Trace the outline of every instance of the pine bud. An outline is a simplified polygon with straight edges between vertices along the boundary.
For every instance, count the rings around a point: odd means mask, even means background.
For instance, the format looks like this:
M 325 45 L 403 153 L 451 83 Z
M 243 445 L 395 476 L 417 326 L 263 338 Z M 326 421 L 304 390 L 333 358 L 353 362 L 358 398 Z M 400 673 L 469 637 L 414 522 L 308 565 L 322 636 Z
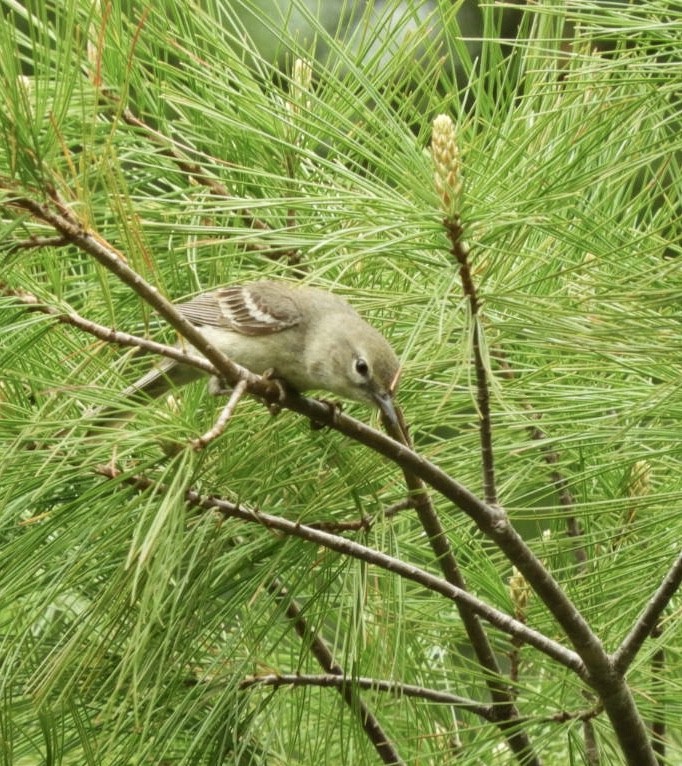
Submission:
M 444 211 L 450 215 L 458 213 L 458 209 L 462 190 L 462 181 L 460 155 L 455 138 L 455 128 L 452 119 L 447 115 L 441 114 L 434 119 L 433 123 L 431 147 L 434 164 L 434 178 L 436 189 L 440 197 Z
M 310 62 L 303 59 L 297 58 L 294 63 L 292 74 L 289 87 L 289 99 L 287 105 L 289 110 L 296 115 L 300 113 L 302 109 L 310 109 L 310 101 L 309 97 L 312 81 L 312 68 Z
M 513 572 L 508 581 L 508 588 L 517 618 L 523 620 L 525 617 L 526 610 L 531 594 L 531 589 L 523 574 L 515 567 L 513 567 Z

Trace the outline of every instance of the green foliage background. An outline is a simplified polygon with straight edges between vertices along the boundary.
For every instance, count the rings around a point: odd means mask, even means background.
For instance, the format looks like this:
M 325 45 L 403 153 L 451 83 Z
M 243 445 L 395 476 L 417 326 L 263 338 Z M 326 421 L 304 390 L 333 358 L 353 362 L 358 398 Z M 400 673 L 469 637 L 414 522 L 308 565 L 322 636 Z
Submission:
M 432 118 L 446 112 L 456 121 L 465 177 L 462 217 L 484 306 L 484 327 L 492 379 L 494 444 L 501 495 L 507 511 L 610 649 L 615 649 L 679 552 L 682 454 L 680 219 L 680 10 L 672 3 L 540 2 L 524 7 L 516 40 L 499 39 L 500 8 L 480 5 L 483 39 L 477 46 L 460 32 L 456 4 L 440 1 L 428 23 L 409 33 L 376 39 L 361 13 L 353 46 L 316 28 L 316 40 L 282 30 L 280 18 L 263 16 L 279 36 L 286 72 L 296 57 L 311 59 L 315 43 L 330 52 L 314 66 L 314 86 L 292 109 L 288 80 L 251 45 L 235 3 L 169 4 L 16 3 L 0 2 L 0 174 L 6 180 L 0 224 L 2 283 L 117 329 L 169 337 L 146 305 L 74 247 L 14 249 L 9 244 L 33 234 L 51 235 L 5 205 L 17 189 L 40 196 L 53 187 L 82 220 L 122 251 L 128 263 L 173 299 L 223 283 L 298 273 L 277 250 L 298 250 L 306 280 L 344 294 L 389 337 L 404 361 L 400 397 L 417 449 L 473 490 L 480 493 L 480 457 L 467 309 L 443 228 L 428 149 Z M 383 511 L 406 493 L 396 467 L 337 433 L 313 430 L 290 412 L 274 419 L 256 402 L 243 401 L 223 438 L 198 454 L 186 442 L 212 424 L 217 407 L 200 383 L 183 392 L 177 410 L 147 405 L 119 429 L 92 434 L 89 407 L 107 403 L 148 364 L 2 298 L 0 302 L 0 690 L 0 755 L 4 764 L 375 763 L 376 753 L 339 695 L 327 688 L 238 689 L 244 676 L 266 672 L 320 672 L 270 587 L 275 577 L 286 584 L 349 675 L 392 679 L 485 699 L 484 684 L 452 604 L 388 573 L 260 528 L 186 509 L 182 493 L 190 487 L 304 522 L 377 519 L 360 541 L 436 571 L 421 529 L 409 511 L 383 520 Z M 470 715 L 420 700 L 368 692 L 364 696 L 408 763 L 511 763 L 496 729 Z M 581 723 L 549 718 L 590 708 L 577 679 L 531 650 L 523 650 L 517 699 L 532 741 L 547 764 L 586 763 Z M 662 623 L 662 636 L 645 644 L 629 677 L 643 716 L 667 720 L 669 764 L 682 762 L 679 600 L 674 600 Z M 455 507 L 435 499 L 472 592 L 510 613 L 509 566 Z M 168 494 L 142 493 L 94 474 L 112 455 L 125 472 L 144 473 L 173 487 Z M 585 535 L 567 538 L 565 516 L 544 455 L 554 449 Z M 167 139 L 231 194 L 218 196 L 169 155 Z M 603 763 L 622 762 L 606 718 L 594 720 Z M 530 600 L 527 622 L 553 636 L 556 626 L 538 602 Z M 384 10 L 399 30 L 414 18 L 391 1 Z M 651 679 L 651 658 L 665 648 L 663 680 Z M 507 636 L 491 631 L 501 658 L 511 650 Z M 127 108 L 155 132 L 131 127 Z M 245 207 L 268 228 L 253 227 L 242 213 Z M 576 548 L 588 555 L 584 572 L 576 567 Z M 296 12 L 317 24 L 303 4 Z M 535 424 L 547 438 L 529 438 Z

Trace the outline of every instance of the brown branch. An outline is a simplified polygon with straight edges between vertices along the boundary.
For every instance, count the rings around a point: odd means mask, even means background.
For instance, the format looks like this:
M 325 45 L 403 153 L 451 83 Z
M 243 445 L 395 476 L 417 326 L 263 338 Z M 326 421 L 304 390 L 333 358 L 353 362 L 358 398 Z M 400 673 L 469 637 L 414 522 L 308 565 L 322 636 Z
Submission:
M 364 514 L 361 518 L 348 521 L 329 521 L 309 522 L 308 524 L 311 528 L 325 531 L 334 534 L 346 532 L 369 531 L 374 525 L 376 520 Z
M 408 509 L 414 509 L 414 503 L 411 498 L 406 498 L 391 505 L 378 513 L 373 517 L 365 515 L 358 519 L 347 521 L 329 521 L 309 522 L 308 524 L 311 528 L 318 529 L 337 534 L 346 531 L 370 531 L 378 519 L 386 520 L 391 518 Z
M 542 723 L 563 723 L 574 720 L 584 722 L 592 719 L 603 713 L 603 708 L 600 704 L 585 710 L 572 712 L 566 711 L 562 711 L 551 716 L 537 719 L 532 719 Z
M 326 675 L 298 674 L 269 674 L 265 675 L 245 677 L 239 684 L 240 690 L 259 686 L 292 686 L 343 687 L 347 685 L 375 692 L 385 692 L 397 698 L 406 697 L 422 699 L 437 704 L 444 704 L 460 708 L 491 722 L 496 720 L 491 706 L 482 704 L 470 699 L 442 691 L 405 683 L 364 677 L 347 677 L 334 674 Z
M 582 678 L 586 678 L 586 669 L 576 653 L 482 601 L 473 595 L 422 569 L 389 555 L 343 537 L 331 534 L 304 524 L 213 496 L 202 495 L 193 490 L 186 490 L 184 495 L 185 501 L 189 506 L 203 510 L 217 512 L 227 518 L 236 518 L 249 523 L 254 523 L 290 536 L 296 537 L 351 557 L 361 560 L 414 582 L 455 602 L 465 603 L 470 610 L 504 632 L 522 638 L 526 643 L 552 658 Z M 140 491 L 152 490 L 156 493 L 168 492 L 167 487 L 143 475 L 133 475 L 124 476 L 111 465 L 103 465 L 96 468 L 96 473 L 111 479 L 119 479 Z
M 502 677 L 502 671 L 493 648 L 478 616 L 469 609 L 465 603 L 456 602 L 459 614 L 478 662 L 486 672 L 485 680 L 493 703 L 493 716 L 495 722 L 505 737 L 510 748 L 521 761 L 531 766 L 539 764 L 526 731 L 519 727 L 520 715 L 508 684 Z M 404 478 L 419 519 L 446 581 L 463 591 L 467 590 L 466 582 L 455 557 L 448 537 L 435 509 L 423 480 L 403 467 Z M 399 420 L 399 427 L 385 419 L 384 427 L 396 440 L 403 443 L 407 448 L 413 449 L 401 409 L 396 408 Z
M 665 666 L 666 660 L 665 649 L 661 646 L 654 652 L 651 662 L 651 689 L 652 697 L 658 704 L 654 707 L 650 727 L 654 750 L 660 766 L 664 766 L 667 761 L 665 757 L 666 751 L 666 719 L 663 698 L 665 691 Z M 650 636 L 655 639 L 660 637 L 662 630 L 657 622 Z
M 599 766 L 601 762 L 600 752 L 593 720 L 594 716 L 587 716 L 580 719 L 582 723 L 583 736 L 585 745 L 585 754 L 587 766 Z M 584 689 L 583 696 L 589 700 L 592 700 L 593 694 L 590 690 Z
M 30 235 L 27 239 L 14 241 L 7 243 L 3 243 L 9 253 L 21 250 L 33 249 L 37 249 L 45 247 L 61 247 L 70 244 L 70 240 L 64 236 L 44 237 L 37 235 Z
M 579 520 L 574 512 L 575 504 L 574 498 L 568 487 L 568 482 L 561 472 L 553 467 L 560 462 L 560 456 L 558 452 L 550 448 L 543 448 L 543 459 L 550 468 L 550 480 L 557 493 L 559 503 L 568 514 L 565 518 L 567 535 L 579 541 L 583 536 L 583 531 Z M 577 564 L 578 571 L 584 572 L 587 564 L 587 552 L 582 544 L 574 548 L 573 551 Z M 536 425 L 529 425 L 528 430 L 532 439 L 541 442 L 547 438 L 545 432 Z M 531 417 L 540 417 L 536 414 L 532 413 Z M 531 406 L 527 405 L 526 409 L 532 410 Z
M 235 386 L 227 402 L 213 426 L 205 433 L 191 442 L 193 448 L 198 451 L 203 449 L 223 433 L 238 404 L 246 390 L 246 382 L 242 379 Z
M 400 682 L 364 677 L 341 677 L 337 675 L 290 674 L 269 673 L 271 674 L 246 676 L 239 684 L 239 689 L 247 689 L 262 685 L 276 688 L 280 686 L 315 686 L 324 688 L 350 684 L 369 691 L 386 692 L 398 698 L 407 697 L 422 699 L 437 704 L 443 704 L 460 708 L 494 724 L 494 716 L 491 706 L 482 704 L 473 700 L 443 691 Z M 547 716 L 525 716 L 520 719 L 520 723 L 552 723 L 561 724 L 571 721 L 587 721 L 595 718 L 603 712 L 603 708 L 599 705 L 585 710 L 571 711 L 563 711 Z M 192 679 L 191 684 L 197 684 L 196 679 Z
M 184 152 L 200 153 L 186 145 L 180 149 L 177 142 L 156 130 L 139 117 L 134 114 L 130 108 L 124 107 L 120 112 L 121 119 L 128 125 L 142 132 L 146 137 L 160 148 L 162 154 L 174 162 L 178 169 L 193 179 L 195 183 L 208 189 L 211 194 L 222 199 L 235 199 L 228 187 L 209 173 L 198 163 L 191 160 Z M 302 254 L 296 249 L 277 247 L 250 242 L 245 244 L 246 249 L 262 253 L 273 260 L 284 256 L 291 265 L 300 264 Z M 245 206 L 238 210 L 237 214 L 249 229 L 265 232 L 271 232 L 272 228 Z M 103 95 L 110 101 L 118 105 L 118 98 L 111 91 L 102 91 Z
M 286 615 L 292 622 L 297 633 L 302 640 L 308 642 L 313 655 L 323 669 L 330 675 L 344 680 L 344 669 L 337 664 L 329 647 L 317 632 L 311 631 L 302 613 L 301 607 L 279 580 L 274 580 L 268 588 L 278 601 L 285 602 Z M 352 683 L 344 682 L 336 687 L 351 711 L 357 715 L 365 732 L 375 748 L 383 763 L 395 765 L 404 764 L 393 744 L 383 730 L 378 720 L 357 693 L 357 686 Z
M 612 661 L 615 669 L 620 673 L 625 673 L 641 648 L 647 638 L 656 628 L 662 613 L 682 583 L 682 551 L 643 610 L 629 633 L 612 656 Z
M 188 353 L 180 348 L 164 344 L 139 336 L 115 330 L 87 319 L 70 309 L 61 309 L 41 302 L 37 296 L 27 292 L 6 287 L 0 286 L 0 294 L 13 297 L 27 310 L 39 312 L 51 317 L 59 323 L 74 327 L 104 341 L 127 347 L 136 347 L 144 351 L 167 357 L 186 365 L 194 366 L 210 375 L 217 375 L 216 368 L 204 357 Z
M 126 124 L 141 131 L 150 140 L 161 149 L 161 154 L 171 159 L 181 171 L 187 174 L 198 184 L 207 188 L 212 195 L 230 200 L 233 196 L 224 184 L 212 176 L 206 173 L 198 163 L 192 161 L 177 148 L 177 142 L 156 130 L 134 114 L 129 108 L 125 106 L 120 113 L 121 117 Z M 269 226 L 260 220 L 253 228 L 268 230 Z M 116 100 L 115 95 L 106 92 L 107 99 Z M 185 145 L 184 150 L 190 149 Z
M 469 302 L 469 313 L 472 325 L 472 347 L 477 390 L 477 408 L 480 421 L 479 428 L 483 473 L 484 497 L 489 505 L 498 505 L 493 446 L 488 373 L 483 353 L 483 341 L 480 320 L 480 302 L 472 276 L 468 257 L 470 252 L 467 244 L 462 240 L 463 228 L 458 216 L 446 218 L 443 223 L 451 243 L 451 253 L 458 264 L 463 291 Z

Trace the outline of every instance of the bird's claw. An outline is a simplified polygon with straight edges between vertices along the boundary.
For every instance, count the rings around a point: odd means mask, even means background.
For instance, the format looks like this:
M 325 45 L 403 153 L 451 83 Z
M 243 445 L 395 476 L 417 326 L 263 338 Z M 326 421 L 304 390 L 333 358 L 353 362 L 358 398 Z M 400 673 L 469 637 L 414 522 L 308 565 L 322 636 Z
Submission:
M 342 402 L 323 399 L 318 400 L 323 404 L 329 408 L 332 419 L 332 424 L 335 425 L 338 421 L 338 417 L 341 413 L 343 409 L 343 404 Z M 328 425 L 311 419 L 310 424 L 311 430 L 320 430 L 326 427 Z
M 217 376 L 210 376 L 207 386 L 209 395 L 217 397 L 220 396 L 225 396 L 232 393 L 233 387 L 228 385 L 224 378 Z
M 266 370 L 262 373 L 262 378 L 267 381 L 273 384 L 276 391 L 275 395 L 270 394 L 266 400 L 266 405 L 271 415 L 276 417 L 282 410 L 281 404 L 286 398 L 288 394 L 285 383 L 280 379 L 276 377 L 274 369 L 271 368 Z

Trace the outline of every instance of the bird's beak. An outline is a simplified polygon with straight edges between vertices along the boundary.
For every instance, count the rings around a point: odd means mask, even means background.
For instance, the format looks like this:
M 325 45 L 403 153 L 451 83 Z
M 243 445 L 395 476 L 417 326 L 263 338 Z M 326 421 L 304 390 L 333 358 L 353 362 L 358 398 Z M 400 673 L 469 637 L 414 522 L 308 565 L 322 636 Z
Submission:
M 400 429 L 400 423 L 393 401 L 392 395 L 389 393 L 376 393 L 372 395 L 375 402 L 384 417 L 390 424 L 396 428 Z

